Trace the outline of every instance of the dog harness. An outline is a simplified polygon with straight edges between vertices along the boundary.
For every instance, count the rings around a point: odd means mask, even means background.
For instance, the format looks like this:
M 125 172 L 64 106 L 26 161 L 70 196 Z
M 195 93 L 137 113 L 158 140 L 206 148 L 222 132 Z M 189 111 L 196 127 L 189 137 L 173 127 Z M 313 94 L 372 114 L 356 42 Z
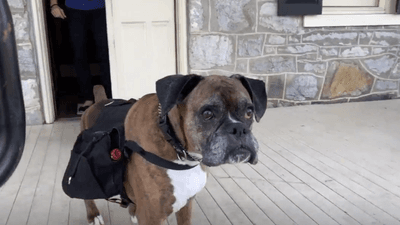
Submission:
M 129 101 L 116 99 L 117 100 L 110 100 L 102 107 L 94 126 L 81 132 L 78 137 L 71 152 L 71 157 L 63 177 L 62 186 L 65 193 L 72 198 L 87 199 L 103 199 L 120 204 L 123 207 L 127 207 L 131 202 L 124 190 L 124 173 L 128 162 L 132 153 L 136 153 L 151 163 L 166 169 L 177 170 L 188 170 L 198 165 L 201 161 L 201 157 L 195 155 L 187 152 L 177 137 L 169 120 L 168 116 L 159 117 L 159 127 L 163 132 L 166 139 L 174 148 L 181 163 L 172 162 L 145 150 L 134 141 L 126 141 L 124 131 L 124 122 L 127 113 L 136 100 Z M 119 195 L 121 197 L 114 198 Z

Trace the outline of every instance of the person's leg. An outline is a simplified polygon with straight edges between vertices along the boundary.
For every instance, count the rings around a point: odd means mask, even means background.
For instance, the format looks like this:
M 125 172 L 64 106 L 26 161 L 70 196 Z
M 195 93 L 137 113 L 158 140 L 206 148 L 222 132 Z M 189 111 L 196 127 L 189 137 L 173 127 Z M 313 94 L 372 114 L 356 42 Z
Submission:
M 105 9 L 100 9 L 96 10 L 93 10 L 92 21 L 92 32 L 94 35 L 94 39 L 96 47 L 97 58 L 100 60 L 101 74 L 101 82 L 105 89 L 108 98 L 112 98 L 111 90 L 110 71 L 109 59 L 108 48 L 107 29 L 106 22 L 106 14 Z
M 74 54 L 74 66 L 80 91 L 79 96 L 82 100 L 87 101 L 92 101 L 94 97 L 93 96 L 93 87 L 91 79 L 92 79 L 89 65 L 87 55 L 87 49 L 86 45 L 87 37 L 87 28 L 88 30 L 90 20 L 88 20 L 87 12 L 83 10 L 79 10 L 68 8 L 66 10 L 70 36 L 70 41 L 72 45 L 72 49 Z

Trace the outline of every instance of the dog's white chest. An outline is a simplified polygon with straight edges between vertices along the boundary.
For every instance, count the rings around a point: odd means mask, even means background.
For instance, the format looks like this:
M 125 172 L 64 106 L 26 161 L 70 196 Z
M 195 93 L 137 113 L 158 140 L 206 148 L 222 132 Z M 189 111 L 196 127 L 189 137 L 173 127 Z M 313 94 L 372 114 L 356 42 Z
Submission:
M 173 193 L 176 199 L 173 205 L 173 211 L 176 212 L 186 205 L 188 199 L 194 196 L 203 189 L 206 184 L 207 176 L 206 172 L 202 170 L 200 164 L 192 169 L 179 171 L 180 170 L 168 170 L 167 173 L 170 179 L 171 179 L 171 183 L 174 189 Z

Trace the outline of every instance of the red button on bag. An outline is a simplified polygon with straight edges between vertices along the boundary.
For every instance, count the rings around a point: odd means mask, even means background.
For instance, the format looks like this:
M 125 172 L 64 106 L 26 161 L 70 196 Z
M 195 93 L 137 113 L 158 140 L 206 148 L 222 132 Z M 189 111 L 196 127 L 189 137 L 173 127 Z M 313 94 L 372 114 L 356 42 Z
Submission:
M 113 149 L 111 152 L 111 159 L 115 160 L 116 161 L 120 159 L 122 155 L 121 151 L 120 150 L 116 148 L 117 149 Z

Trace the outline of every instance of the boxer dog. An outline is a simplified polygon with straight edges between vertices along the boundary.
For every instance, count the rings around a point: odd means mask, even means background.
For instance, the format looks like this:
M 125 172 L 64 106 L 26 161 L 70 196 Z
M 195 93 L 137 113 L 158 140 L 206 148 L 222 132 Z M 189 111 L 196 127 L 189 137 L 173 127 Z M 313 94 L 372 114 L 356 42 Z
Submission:
M 141 225 L 160 225 L 170 214 L 175 213 L 178 225 L 191 225 L 191 205 L 193 197 L 206 185 L 207 173 L 205 168 L 228 163 L 247 163 L 256 164 L 258 160 L 257 156 L 258 144 L 251 131 L 253 117 L 258 123 L 266 109 L 267 98 L 264 82 L 239 75 L 228 77 L 221 76 L 173 75 L 159 80 L 156 84 L 156 94 L 145 95 L 132 106 L 125 119 L 125 136 L 126 140 L 135 142 L 145 150 L 172 162 L 195 166 L 191 169 L 183 170 L 165 169 L 149 162 L 140 155 L 135 153 L 131 155 L 126 167 L 124 187 L 127 195 L 133 203 L 129 205 L 129 211 L 133 223 L 137 223 Z M 167 116 L 178 139 L 192 160 L 188 160 L 189 157 L 180 157 L 174 147 L 166 140 L 163 132 L 159 125 L 160 119 Z M 89 224 L 105 224 L 93 200 L 85 200 Z M 96 103 L 83 114 L 81 125 L 83 130 L 90 128 L 95 122 L 100 103 Z M 103 90 L 95 89 L 95 102 L 100 102 L 106 98 Z

